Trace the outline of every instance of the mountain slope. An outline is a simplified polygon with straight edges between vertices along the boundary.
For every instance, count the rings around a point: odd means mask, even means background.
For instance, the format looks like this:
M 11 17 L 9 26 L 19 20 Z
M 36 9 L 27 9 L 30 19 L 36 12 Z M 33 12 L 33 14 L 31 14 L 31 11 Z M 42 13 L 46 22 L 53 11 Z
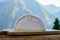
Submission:
M 53 16 L 51 11 L 53 11 L 54 14 L 56 9 L 54 7 L 56 6 L 52 7 L 50 5 L 49 6 L 44 6 L 36 1 L 35 0 L 18 0 L 18 1 L 17 0 L 6 0 L 5 2 L 2 3 L 0 3 L 0 10 L 2 10 L 0 11 L 0 29 L 13 28 L 16 22 L 16 21 L 18 18 L 21 17 L 22 15 L 25 15 L 29 13 L 38 17 L 44 22 L 46 28 L 52 28 L 53 25 L 53 22 L 55 17 L 54 15 Z M 59 11 L 59 8 L 57 8 L 58 11 Z M 49 24 L 51 22 L 51 24 Z M 54 8 L 54 9 L 53 8 Z M 51 13 L 51 14 L 50 14 Z

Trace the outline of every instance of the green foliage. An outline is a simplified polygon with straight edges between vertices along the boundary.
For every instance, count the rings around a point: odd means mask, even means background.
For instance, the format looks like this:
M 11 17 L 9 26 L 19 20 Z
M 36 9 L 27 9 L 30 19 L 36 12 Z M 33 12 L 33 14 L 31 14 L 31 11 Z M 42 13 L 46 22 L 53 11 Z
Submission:
M 60 26 L 58 18 L 55 18 L 55 20 L 54 24 L 53 29 L 59 30 L 59 26 Z

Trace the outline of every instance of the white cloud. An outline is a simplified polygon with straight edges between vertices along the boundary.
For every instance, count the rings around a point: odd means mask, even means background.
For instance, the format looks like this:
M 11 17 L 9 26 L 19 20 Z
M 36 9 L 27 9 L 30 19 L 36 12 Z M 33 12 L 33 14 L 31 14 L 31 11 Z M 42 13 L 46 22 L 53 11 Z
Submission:
M 44 5 L 53 4 L 60 7 L 60 0 L 35 0 L 38 2 Z

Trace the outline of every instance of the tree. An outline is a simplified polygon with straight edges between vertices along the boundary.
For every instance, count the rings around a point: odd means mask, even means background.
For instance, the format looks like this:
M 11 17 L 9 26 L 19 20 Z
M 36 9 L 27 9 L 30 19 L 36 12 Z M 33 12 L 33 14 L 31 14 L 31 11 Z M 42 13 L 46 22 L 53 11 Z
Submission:
M 59 25 L 60 27 L 59 22 L 58 18 L 55 18 L 55 20 L 54 24 L 53 29 L 59 30 Z

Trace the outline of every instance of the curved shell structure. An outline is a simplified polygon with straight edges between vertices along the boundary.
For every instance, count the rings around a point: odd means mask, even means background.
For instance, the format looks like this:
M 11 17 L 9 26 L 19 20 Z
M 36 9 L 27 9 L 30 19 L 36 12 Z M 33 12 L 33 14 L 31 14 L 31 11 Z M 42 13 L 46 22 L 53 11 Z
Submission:
M 45 31 L 44 23 L 43 23 L 41 19 L 35 16 L 31 15 L 26 15 L 21 17 L 17 20 L 14 30 L 14 31 L 23 32 L 38 32 Z

